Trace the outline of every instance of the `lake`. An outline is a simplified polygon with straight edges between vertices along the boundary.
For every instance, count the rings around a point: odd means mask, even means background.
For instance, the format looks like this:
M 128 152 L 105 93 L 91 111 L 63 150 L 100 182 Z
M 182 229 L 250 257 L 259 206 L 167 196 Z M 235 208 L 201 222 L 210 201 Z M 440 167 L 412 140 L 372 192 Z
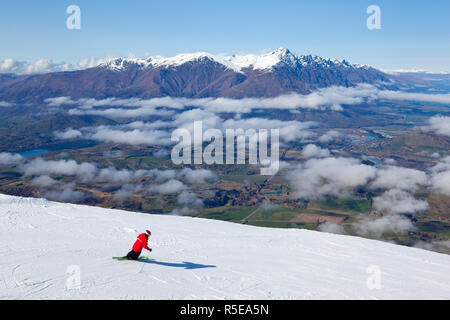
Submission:
M 34 150 L 29 150 L 18 153 L 23 157 L 26 158 L 40 155 L 45 154 L 49 152 L 49 150 L 41 149 L 32 149 Z

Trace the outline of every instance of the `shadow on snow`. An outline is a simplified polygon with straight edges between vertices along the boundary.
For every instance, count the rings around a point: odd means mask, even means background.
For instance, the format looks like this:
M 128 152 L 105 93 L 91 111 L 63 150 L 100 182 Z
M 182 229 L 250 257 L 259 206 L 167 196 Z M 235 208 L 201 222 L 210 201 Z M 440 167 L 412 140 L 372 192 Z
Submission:
M 198 264 L 190 262 L 184 261 L 181 263 L 175 263 L 165 262 L 154 260 L 137 260 L 143 263 L 154 264 L 164 266 L 177 268 L 192 269 L 210 268 L 214 268 L 217 266 L 213 265 L 208 265 Z

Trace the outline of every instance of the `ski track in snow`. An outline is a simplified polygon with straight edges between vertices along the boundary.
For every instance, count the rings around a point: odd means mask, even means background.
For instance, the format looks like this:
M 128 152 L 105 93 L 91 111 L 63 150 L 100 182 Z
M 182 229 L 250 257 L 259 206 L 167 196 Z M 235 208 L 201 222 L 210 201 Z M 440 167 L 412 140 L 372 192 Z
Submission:
M 56 203 L 44 200 L 0 195 L 0 299 L 450 299 L 450 256 L 429 251 L 360 238 L 304 230 L 263 228 L 218 221 L 185 217 L 152 215 L 78 205 Z M 117 261 L 111 257 L 124 255 L 129 251 L 137 235 L 146 229 L 153 231 L 149 243 L 153 250 L 149 255 L 155 260 L 149 262 Z M 366 283 L 370 275 L 366 269 L 375 265 L 381 270 L 380 289 L 369 289 Z M 71 275 L 66 273 L 69 266 L 79 266 L 81 282 L 79 288 L 69 289 L 66 285 Z

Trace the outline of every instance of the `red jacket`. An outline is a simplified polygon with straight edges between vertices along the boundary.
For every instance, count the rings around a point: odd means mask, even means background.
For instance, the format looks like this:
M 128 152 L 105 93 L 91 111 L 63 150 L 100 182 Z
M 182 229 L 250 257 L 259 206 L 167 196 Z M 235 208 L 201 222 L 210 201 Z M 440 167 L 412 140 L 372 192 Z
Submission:
M 141 252 L 143 248 L 149 250 L 150 250 L 147 243 L 148 239 L 148 237 L 146 234 L 142 233 L 137 238 L 137 239 L 132 248 L 133 251 L 137 252 Z

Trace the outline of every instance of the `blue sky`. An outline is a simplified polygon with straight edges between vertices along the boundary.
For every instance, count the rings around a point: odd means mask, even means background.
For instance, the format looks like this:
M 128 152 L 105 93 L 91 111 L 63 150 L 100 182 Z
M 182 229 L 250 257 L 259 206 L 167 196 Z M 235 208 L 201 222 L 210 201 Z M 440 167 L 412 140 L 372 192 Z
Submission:
M 258 53 L 284 46 L 297 54 L 310 53 L 326 57 L 345 58 L 351 62 L 368 64 L 387 69 L 423 68 L 432 71 L 450 71 L 450 0 L 392 0 L 388 1 L 372 0 L 327 0 L 323 1 L 281 0 L 274 1 L 256 0 L 225 1 L 209 0 L 166 0 L 162 1 L 146 0 L 96 0 L 46 0 L 32 1 L 17 0 L 0 3 L 0 60 L 7 58 L 31 61 L 44 58 L 74 63 L 88 56 L 127 56 L 131 53 L 138 56 L 155 55 L 169 56 L 184 52 L 205 51 L 213 53 Z M 382 30 L 367 30 L 366 25 L 366 9 L 371 3 L 381 7 L 382 21 Z M 67 30 L 66 25 L 66 7 L 76 3 L 81 9 L 81 30 Z

